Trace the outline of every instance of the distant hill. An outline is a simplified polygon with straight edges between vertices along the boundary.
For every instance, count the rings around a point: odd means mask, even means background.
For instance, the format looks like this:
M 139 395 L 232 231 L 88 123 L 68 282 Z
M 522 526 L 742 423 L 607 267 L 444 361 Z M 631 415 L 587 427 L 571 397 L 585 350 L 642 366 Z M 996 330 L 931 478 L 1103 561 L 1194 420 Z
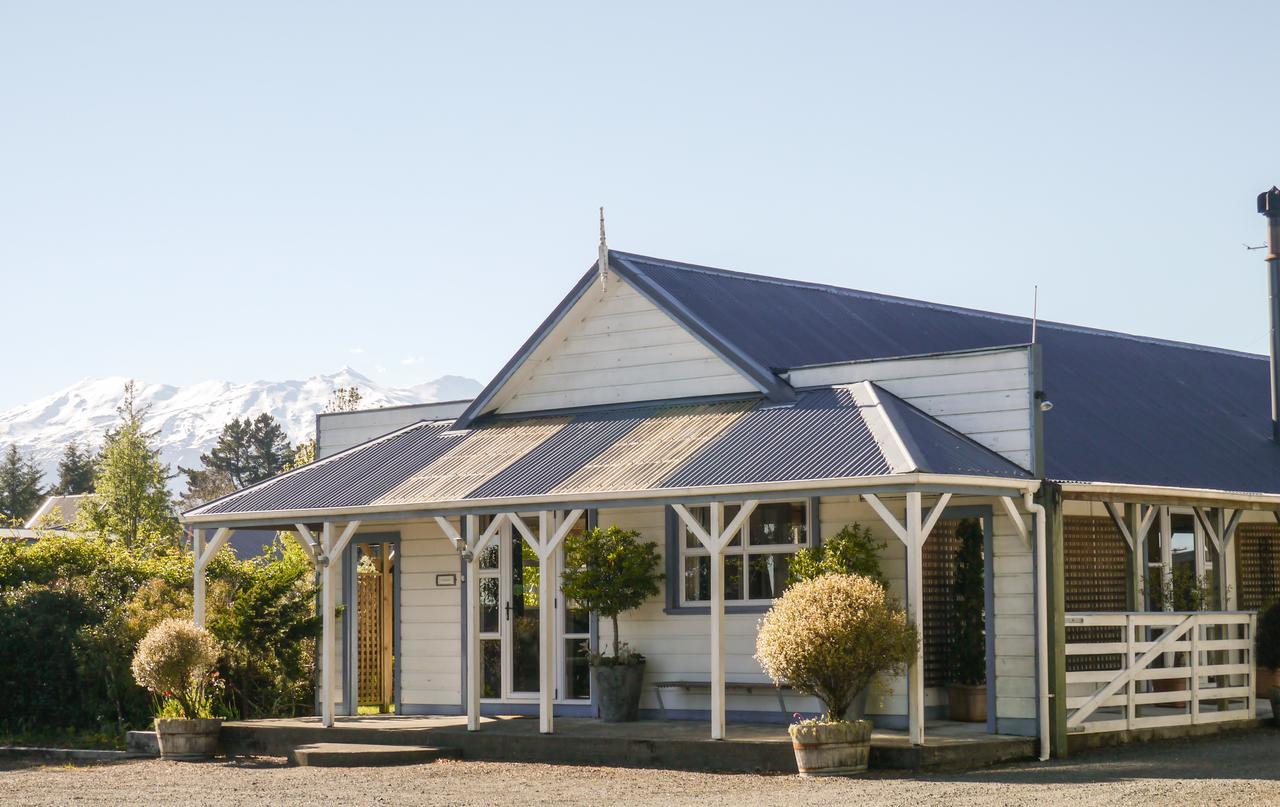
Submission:
M 335 388 L 357 386 L 362 394 L 361 408 L 474 398 L 483 386 L 474 379 L 449 375 L 409 388 L 386 388 L 347 366 L 335 373 L 302 380 L 266 381 L 238 384 L 213 380 L 182 387 L 137 381 L 140 402 L 151 405 L 146 427 L 158 431 L 162 455 L 176 474 L 178 464 L 192 468 L 213 445 L 224 424 L 234 418 L 269 413 L 281 422 L 294 444 L 314 435 L 314 416 L 324 408 Z M 107 429 L 116 421 L 116 412 L 127 377 L 87 378 L 55 394 L 0 412 L 0 448 L 14 443 L 45 470 L 45 484 L 55 484 L 57 462 L 67 443 L 74 439 L 97 450 Z

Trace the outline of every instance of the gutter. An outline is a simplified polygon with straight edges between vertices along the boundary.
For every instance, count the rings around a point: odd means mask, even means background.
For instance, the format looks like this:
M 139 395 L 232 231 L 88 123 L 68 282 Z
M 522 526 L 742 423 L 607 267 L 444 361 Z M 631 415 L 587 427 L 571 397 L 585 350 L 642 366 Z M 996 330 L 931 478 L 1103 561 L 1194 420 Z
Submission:
M 1280 508 L 1280 494 L 1256 493 L 1199 488 L 1186 488 L 1116 483 L 1060 482 L 1060 486 L 1065 497 L 1080 499 L 1090 498 L 1138 501 L 1145 503 L 1175 503 L 1188 500 L 1201 500 L 1207 504 L 1231 503 L 1245 509 L 1255 509 L 1259 510 Z
M 324 508 L 184 514 L 181 521 L 194 525 L 218 524 L 231 527 L 238 521 L 278 520 L 283 523 L 341 518 L 359 519 L 363 515 L 386 513 L 441 515 L 511 511 L 522 509 L 544 509 L 558 505 L 576 505 L 618 501 L 621 506 L 662 503 L 698 497 L 724 498 L 749 498 L 772 495 L 776 497 L 845 489 L 880 488 L 899 485 L 905 490 L 913 487 L 958 488 L 1008 490 L 1010 495 L 1039 488 L 1039 482 L 1025 479 L 935 474 L 908 473 L 884 476 L 785 481 L 753 484 L 614 491 L 583 492 L 482 499 L 462 499 L 425 503 L 398 502 L 343 508 Z

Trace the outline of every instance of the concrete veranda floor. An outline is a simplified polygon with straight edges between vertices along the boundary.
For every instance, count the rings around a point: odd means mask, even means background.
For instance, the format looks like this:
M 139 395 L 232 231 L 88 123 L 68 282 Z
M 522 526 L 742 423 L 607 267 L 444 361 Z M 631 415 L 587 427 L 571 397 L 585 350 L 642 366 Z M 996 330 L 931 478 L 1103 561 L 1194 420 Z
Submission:
M 678 771 L 459 761 L 402 767 L 367 769 L 290 768 L 276 758 L 193 764 L 153 760 L 82 766 L 53 766 L 0 762 L 0 801 L 32 805 L 77 804 L 200 805 L 311 804 L 506 805 L 552 804 L 563 807 L 612 805 L 744 805 L 801 804 L 809 806 L 861 804 L 909 807 L 1032 804 L 1038 807 L 1101 805 L 1275 804 L 1280 793 L 1280 731 L 1268 727 L 1197 740 L 1132 745 L 1086 753 L 1047 763 L 1022 763 L 961 774 L 912 776 L 893 773 L 875 773 L 859 778 L 815 780 L 779 775 L 689 773 Z

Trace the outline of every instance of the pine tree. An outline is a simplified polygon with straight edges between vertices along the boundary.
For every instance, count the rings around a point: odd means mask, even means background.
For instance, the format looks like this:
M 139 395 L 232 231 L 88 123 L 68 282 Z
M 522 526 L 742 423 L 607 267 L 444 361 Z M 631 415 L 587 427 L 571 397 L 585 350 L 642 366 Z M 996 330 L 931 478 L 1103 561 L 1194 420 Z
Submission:
M 224 426 L 213 449 L 200 457 L 205 468 L 216 470 L 226 474 L 237 489 L 249 484 L 254 475 L 254 461 L 251 442 L 253 423 L 247 418 L 243 419 L 235 418 Z
M 252 478 L 246 481 L 249 485 L 276 475 L 284 471 L 292 460 L 293 451 L 285 431 L 274 417 L 266 413 L 261 413 L 253 422 L 250 434 L 250 452 L 252 459 Z
M 174 546 L 181 529 L 175 519 L 167 485 L 168 467 L 159 459 L 159 449 L 153 444 L 157 432 L 144 430 L 143 423 L 148 408 L 139 406 L 136 400 L 134 382 L 126 383 L 123 402 L 117 409 L 120 422 L 108 432 L 97 460 L 96 473 L 96 495 L 81 508 L 85 527 L 105 538 L 117 538 L 129 545 Z
M 58 495 L 76 495 L 94 492 L 94 469 L 92 453 L 82 448 L 74 438 L 66 447 L 58 466 L 59 482 L 52 492 Z
M 21 454 L 15 445 L 10 444 L 0 464 L 0 520 L 7 519 L 24 523 L 38 507 L 44 494 L 40 487 L 43 474 L 35 464 Z
M 186 490 L 179 497 L 179 503 L 182 510 L 189 510 L 236 491 L 237 487 L 226 472 L 213 468 L 190 469 L 179 467 L 179 471 L 187 478 Z

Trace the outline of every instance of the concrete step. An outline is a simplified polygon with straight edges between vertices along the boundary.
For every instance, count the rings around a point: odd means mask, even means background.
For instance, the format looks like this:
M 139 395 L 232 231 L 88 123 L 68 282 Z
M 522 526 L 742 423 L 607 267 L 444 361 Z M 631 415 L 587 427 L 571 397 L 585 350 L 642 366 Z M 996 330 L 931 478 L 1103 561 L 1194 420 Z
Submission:
M 289 752 L 290 762 L 299 766 L 324 767 L 356 767 L 419 764 L 433 762 L 440 759 L 461 757 L 458 749 L 407 745 L 386 745 L 351 743 L 316 743 L 296 747 Z

